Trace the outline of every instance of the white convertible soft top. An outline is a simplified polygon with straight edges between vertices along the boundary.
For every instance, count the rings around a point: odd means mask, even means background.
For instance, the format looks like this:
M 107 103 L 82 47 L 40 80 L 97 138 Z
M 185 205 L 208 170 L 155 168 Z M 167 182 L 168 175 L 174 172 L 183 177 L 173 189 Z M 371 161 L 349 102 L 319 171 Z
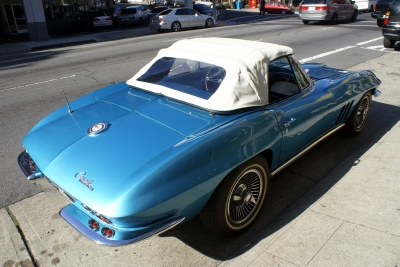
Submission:
M 178 41 L 168 48 L 160 50 L 157 56 L 149 63 L 140 70 L 137 74 L 127 81 L 127 84 L 139 88 L 198 106 L 213 111 L 230 111 L 248 107 L 261 106 L 268 104 L 268 63 L 277 58 L 286 55 L 292 54 L 293 50 L 289 47 L 275 44 L 253 41 L 225 38 L 193 38 Z M 209 99 L 205 99 L 163 86 L 137 80 L 158 60 L 163 57 L 178 58 L 200 61 L 222 67 L 226 70 L 226 76 L 216 91 Z

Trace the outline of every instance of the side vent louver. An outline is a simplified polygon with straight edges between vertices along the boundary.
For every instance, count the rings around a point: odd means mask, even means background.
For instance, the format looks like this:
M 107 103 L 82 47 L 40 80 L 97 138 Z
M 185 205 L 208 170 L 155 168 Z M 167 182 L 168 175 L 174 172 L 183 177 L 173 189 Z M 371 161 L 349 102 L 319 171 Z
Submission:
M 336 122 L 335 125 L 337 125 L 345 120 L 348 116 L 348 114 L 352 106 L 354 101 L 351 101 L 351 102 L 343 106 L 338 117 Z

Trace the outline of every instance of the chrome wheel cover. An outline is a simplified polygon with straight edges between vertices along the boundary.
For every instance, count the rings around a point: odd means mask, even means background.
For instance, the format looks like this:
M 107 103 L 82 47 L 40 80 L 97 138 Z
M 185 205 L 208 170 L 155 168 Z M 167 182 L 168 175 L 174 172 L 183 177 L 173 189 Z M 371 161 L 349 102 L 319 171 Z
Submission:
M 262 175 L 260 171 L 256 169 L 250 169 L 244 173 L 237 179 L 230 192 L 229 197 L 227 200 L 226 207 L 227 217 L 230 223 L 236 224 L 240 224 L 247 221 L 248 219 L 252 217 L 257 208 L 260 204 L 260 198 L 262 195 L 265 186 L 264 184 Z
M 360 130 L 363 126 L 367 118 L 369 112 L 370 106 L 370 99 L 367 95 L 362 101 L 357 112 L 356 119 L 356 130 Z
M 172 30 L 175 32 L 178 32 L 180 30 L 180 26 L 179 23 L 175 22 L 174 22 L 172 26 Z

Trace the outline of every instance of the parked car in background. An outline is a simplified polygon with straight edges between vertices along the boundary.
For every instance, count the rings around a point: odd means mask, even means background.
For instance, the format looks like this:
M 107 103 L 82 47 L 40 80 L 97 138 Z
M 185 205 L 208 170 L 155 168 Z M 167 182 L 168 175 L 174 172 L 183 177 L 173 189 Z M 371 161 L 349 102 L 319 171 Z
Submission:
M 104 12 L 96 10 L 98 11 L 90 11 L 80 12 L 78 17 L 75 18 L 72 22 L 72 28 L 76 30 L 80 29 L 84 29 L 89 30 L 100 27 L 112 26 L 113 22 L 112 17 L 107 15 Z
M 393 48 L 396 42 L 396 41 L 400 41 L 400 0 L 394 0 L 389 7 L 385 15 L 384 14 L 382 33 L 384 37 L 383 43 L 385 47 L 389 48 Z
M 332 24 L 336 24 L 338 20 L 343 20 L 348 19 L 352 22 L 356 21 L 359 12 L 356 5 L 354 5 L 354 1 L 346 0 L 303 0 L 300 5 L 299 10 L 299 18 L 304 24 L 308 24 L 311 21 L 326 21 Z
M 378 0 L 374 7 L 374 11 L 371 13 L 371 17 L 377 19 L 377 25 L 378 27 L 382 27 L 385 14 L 393 0 Z
M 211 8 L 213 8 L 213 1 L 207 0 L 197 0 L 193 2 L 196 4 L 202 4 L 207 6 Z
M 199 4 L 194 4 L 192 8 L 201 14 L 212 16 L 213 16 L 213 9 L 212 9 L 209 7 L 205 5 Z M 217 10 L 216 12 L 217 18 L 221 17 L 220 16 L 220 14 Z
M 174 6 L 183 6 L 181 7 L 185 6 L 185 0 L 174 0 Z
M 265 4 L 265 8 L 266 12 L 270 13 L 289 14 L 293 14 L 295 10 L 293 7 L 289 7 L 279 2 L 266 2 Z
M 150 11 L 149 16 L 149 21 L 151 21 L 152 17 L 156 16 L 156 15 L 165 10 L 169 9 L 169 7 L 167 6 L 158 6 L 156 7 L 155 7 Z
M 122 245 L 142 240 L 172 228 L 199 215 L 204 226 L 214 234 L 224 237 L 236 236 L 247 230 L 261 212 L 263 205 L 275 205 L 267 202 L 270 179 L 330 135 L 340 130 L 348 136 L 354 136 L 363 131 L 372 103 L 372 96 L 381 94 L 378 89 L 381 82 L 371 70 L 353 71 L 331 68 L 319 63 L 299 64 L 292 48 L 276 44 L 236 39 L 214 38 L 194 38 L 177 41 L 169 47 L 163 49 L 131 79 L 99 89 L 65 105 L 50 114 L 33 127 L 22 140 L 24 150 L 17 160 L 27 179 L 45 177 L 72 202 L 61 209 L 60 214 L 76 230 L 97 243 L 109 245 Z M 317 168 L 320 166 L 304 166 L 304 168 Z
M 201 14 L 193 9 L 189 8 L 175 8 L 171 9 L 168 9 L 160 13 L 152 18 L 149 24 L 149 28 L 153 30 L 158 30 L 159 32 L 169 30 L 177 32 L 184 28 L 190 28 L 203 27 L 210 28 L 214 26 L 215 22 L 214 18 L 207 15 Z
M 116 16 L 117 25 L 118 24 L 141 23 L 144 21 L 147 21 L 150 13 L 150 9 L 146 9 L 142 6 L 128 6 L 130 7 L 123 8 L 119 10 Z

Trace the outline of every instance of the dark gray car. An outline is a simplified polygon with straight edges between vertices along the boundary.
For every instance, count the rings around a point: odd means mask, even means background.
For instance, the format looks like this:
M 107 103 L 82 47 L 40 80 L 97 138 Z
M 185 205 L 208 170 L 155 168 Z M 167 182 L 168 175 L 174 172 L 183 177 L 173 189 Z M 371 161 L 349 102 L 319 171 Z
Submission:
M 396 41 L 400 41 L 400 0 L 394 0 L 389 7 L 386 13 L 383 18 L 383 24 L 382 33 L 384 37 L 383 43 L 385 47 L 390 48 L 394 47 Z
M 338 20 L 350 19 L 351 23 L 352 22 L 356 21 L 358 14 L 358 10 L 356 5 L 354 5 L 354 1 L 346 0 L 303 0 L 300 5 L 299 10 L 299 19 L 303 21 L 304 24 L 308 24 L 310 20 L 311 21 L 327 21 L 332 24 L 336 24 Z

